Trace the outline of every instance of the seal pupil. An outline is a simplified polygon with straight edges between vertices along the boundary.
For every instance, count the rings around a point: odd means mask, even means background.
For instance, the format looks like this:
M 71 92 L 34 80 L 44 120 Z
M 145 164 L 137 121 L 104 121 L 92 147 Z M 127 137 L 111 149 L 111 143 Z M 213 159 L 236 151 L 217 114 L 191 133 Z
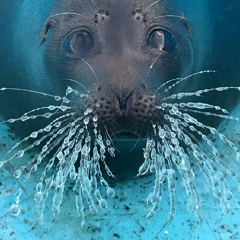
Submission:
M 176 45 L 177 45 L 175 40 L 169 32 L 165 30 L 159 29 L 155 29 L 149 34 L 148 41 L 148 46 L 162 52 L 169 54 L 171 53 L 176 49 Z
M 66 40 L 64 44 L 64 47 L 67 52 L 76 54 L 78 53 L 82 53 L 93 48 L 94 44 L 93 39 L 90 33 L 84 30 L 80 30 L 69 35 Z

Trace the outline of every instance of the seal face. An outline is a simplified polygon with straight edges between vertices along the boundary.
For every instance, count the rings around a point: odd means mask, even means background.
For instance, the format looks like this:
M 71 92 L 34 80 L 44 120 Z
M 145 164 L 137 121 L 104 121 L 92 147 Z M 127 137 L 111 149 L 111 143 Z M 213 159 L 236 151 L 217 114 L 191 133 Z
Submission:
M 36 8 L 42 12 L 41 19 L 35 22 L 41 26 L 35 27 L 33 19 L 25 17 L 25 12 L 29 10 L 29 5 L 22 5 L 19 12 L 19 21 L 16 28 L 12 30 L 16 35 L 12 40 L 12 45 L 18 42 L 17 48 L 12 47 L 15 57 L 14 72 L 3 74 L 2 79 L 11 79 L 11 81 L 2 80 L 5 86 L 11 86 L 17 83 L 17 87 L 21 88 L 38 90 L 61 96 L 65 94 L 68 85 L 87 96 L 79 98 L 73 98 L 75 109 L 79 116 L 83 115 L 87 108 L 92 110 L 92 116 L 98 116 L 98 128 L 100 132 L 105 132 L 115 143 L 116 147 L 119 151 L 119 161 L 125 169 L 118 171 L 126 173 L 128 166 L 124 160 L 126 155 L 131 159 L 142 159 L 138 149 L 143 149 L 145 138 L 151 138 L 154 134 L 153 125 L 157 123 L 161 125 L 165 123 L 165 109 L 161 106 L 164 101 L 171 102 L 168 96 L 175 93 L 188 92 L 195 89 L 211 85 L 211 78 L 199 76 L 185 81 L 181 81 L 171 87 L 171 81 L 185 77 L 192 73 L 211 68 L 206 59 L 209 48 L 213 47 L 211 36 L 214 31 L 205 1 L 196 4 L 190 9 L 186 7 L 187 3 L 168 1 L 145 1 L 141 3 L 135 3 L 125 0 L 120 1 L 114 0 L 109 2 L 101 1 L 73 1 L 53 1 L 49 3 L 36 5 Z M 41 106 L 47 106 L 52 103 L 51 99 L 41 96 L 36 96 L 36 101 L 27 104 L 26 97 L 18 93 L 10 94 L 9 104 L 15 105 L 14 111 L 18 116 L 34 108 Z M 31 123 L 26 122 L 25 127 L 15 126 L 17 132 L 31 133 L 35 130 Z M 11 118 L 7 106 L 3 103 L 1 108 L 4 115 Z M 34 126 L 44 126 L 45 121 L 36 119 Z M 195 17 L 197 11 L 206 14 L 205 19 Z M 228 82 L 224 77 L 220 83 Z M 42 32 L 41 42 L 37 39 Z M 30 29 L 23 29 L 27 23 Z M 19 103 L 16 104 L 15 98 L 19 98 Z M 136 173 L 137 167 L 131 175 Z M 17 82 L 16 79 L 25 79 Z M 32 50 L 27 46 L 33 46 Z M 4 4 L 3 9 L 7 8 Z
M 101 102 L 102 108 L 97 113 L 102 120 L 102 124 L 109 122 L 108 130 L 112 131 L 111 127 L 112 121 L 118 122 L 119 130 L 124 129 L 128 132 L 136 122 L 141 122 L 140 126 L 133 131 L 141 132 L 143 118 L 150 115 L 154 118 L 153 109 L 156 100 L 152 97 L 159 86 L 171 78 L 184 76 L 192 70 L 192 46 L 188 31 L 180 18 L 176 22 L 176 31 L 169 30 L 169 19 L 157 21 L 156 14 L 151 13 L 150 9 L 138 8 L 128 1 L 114 1 L 106 6 L 94 9 L 95 14 L 86 18 L 86 14 L 94 7 L 90 4 L 84 7 L 80 4 L 67 7 L 68 11 L 78 14 L 66 14 L 55 17 L 56 22 L 53 29 L 49 31 L 45 44 L 46 68 L 50 77 L 57 79 L 72 79 L 83 84 L 90 93 L 89 106 L 92 106 L 94 102 Z M 157 12 L 163 15 L 167 14 L 167 6 L 162 7 L 158 6 Z
M 80 108 L 88 107 L 93 110 L 93 114 L 97 115 L 100 131 L 106 131 L 114 141 L 119 141 L 132 139 L 132 149 L 138 139 L 150 137 L 152 133 L 152 124 L 162 118 L 163 113 L 154 107 L 161 103 L 161 99 L 164 95 L 155 90 L 169 79 L 185 76 L 192 71 L 193 63 L 193 48 L 189 30 L 181 17 L 174 19 L 170 17 L 158 18 L 170 14 L 168 4 L 156 4 L 154 10 L 149 6 L 140 6 L 128 1 L 112 1 L 106 4 L 94 5 L 91 1 L 86 4 L 78 1 L 77 3 L 65 3 L 55 9 L 56 14 L 47 21 L 44 40 L 45 56 L 45 68 L 49 77 L 58 81 L 69 79 L 82 84 L 83 88 L 77 84 L 74 88 L 89 93 L 89 97 L 75 104 Z M 121 153 L 126 151 L 118 149 Z

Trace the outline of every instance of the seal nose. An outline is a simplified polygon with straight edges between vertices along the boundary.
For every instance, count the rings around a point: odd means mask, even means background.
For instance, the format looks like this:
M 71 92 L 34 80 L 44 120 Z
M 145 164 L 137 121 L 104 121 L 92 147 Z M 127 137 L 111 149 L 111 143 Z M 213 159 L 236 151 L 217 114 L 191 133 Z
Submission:
M 113 93 L 116 97 L 119 103 L 120 109 L 121 110 L 126 110 L 127 108 L 127 103 L 130 98 L 130 97 L 133 93 L 133 90 L 131 89 L 123 89 L 120 91 L 112 91 Z

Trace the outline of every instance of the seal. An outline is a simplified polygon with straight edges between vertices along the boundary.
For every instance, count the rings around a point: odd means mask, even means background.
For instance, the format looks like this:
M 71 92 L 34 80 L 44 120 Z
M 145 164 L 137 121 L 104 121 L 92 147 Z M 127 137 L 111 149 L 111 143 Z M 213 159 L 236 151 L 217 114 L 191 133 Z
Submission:
M 210 76 L 202 75 L 178 85 L 173 91 L 178 92 L 195 90 L 208 86 L 231 84 L 236 80 L 236 75 L 230 77 L 229 72 L 236 72 L 234 63 L 240 62 L 235 50 L 238 47 L 226 28 L 212 22 L 216 20 L 209 10 L 209 3 L 203 1 L 187 7 L 188 3 L 168 1 L 145 1 L 139 4 L 126 1 L 111 1 L 107 3 L 103 1 L 68 1 L 62 2 L 54 1 L 38 4 L 33 9 L 31 3 L 23 3 L 1 4 L 3 37 L 1 39 L 1 51 L 2 55 L 1 64 L 4 69 L 1 73 L 1 85 L 8 87 L 15 87 L 40 91 L 59 95 L 63 94 L 70 79 L 82 84 L 83 88 L 72 81 L 72 87 L 82 92 L 90 92 L 91 97 L 86 103 L 79 102 L 79 106 L 84 104 L 92 108 L 92 102 L 97 101 L 102 103 L 102 108 L 95 113 L 99 115 L 100 124 L 108 129 L 109 134 L 118 140 L 115 145 L 130 147 L 127 151 L 132 160 L 139 153 L 138 146 L 142 149 L 141 141 L 136 139 L 149 136 L 149 125 L 162 115 L 154 110 L 154 105 L 161 103 L 162 96 L 159 90 L 156 98 L 152 98 L 158 88 L 168 80 L 183 77 L 195 72 L 206 69 L 211 69 L 219 71 L 220 79 L 215 74 Z M 1 102 L 1 113 L 8 118 L 17 117 L 33 108 L 50 104 L 50 99 L 39 96 L 34 96 L 34 101 L 29 101 L 24 93 L 7 93 L 9 96 L 6 104 L 6 96 L 2 95 Z M 16 132 L 22 135 L 34 131 L 33 124 L 29 122 L 21 126 L 15 126 Z M 123 154 L 117 162 L 122 162 L 123 169 L 119 172 L 128 172 L 128 163 L 123 161 L 126 152 L 122 150 Z M 236 101 L 230 98 L 226 102 L 223 96 L 217 103 L 232 107 Z M 226 37 L 226 41 L 215 44 L 219 31 Z M 223 53 L 228 58 L 216 61 Z M 41 121 L 36 120 L 34 126 L 42 126 Z M 209 102 L 216 104 L 215 94 Z M 18 9 L 16 21 L 13 9 Z M 209 119 L 210 124 L 217 119 Z M 14 106 L 10 113 L 9 106 Z M 232 46 L 228 46 L 230 41 Z
M 118 178 L 128 178 L 136 175 L 140 166 L 139 176 L 156 170 L 157 165 L 164 156 L 171 181 L 173 174 L 172 163 L 177 164 L 172 154 L 175 150 L 178 156 L 188 158 L 185 152 L 186 147 L 198 160 L 205 156 L 194 143 L 199 137 L 210 142 L 205 133 L 201 132 L 202 127 L 217 133 L 215 128 L 219 122 L 215 115 L 221 120 L 226 112 L 225 108 L 231 109 L 238 101 L 236 97 L 226 97 L 224 90 L 235 91 L 239 85 L 240 73 L 238 66 L 240 57 L 236 50 L 239 49 L 239 42 L 233 40 L 240 37 L 240 33 L 234 30 L 239 23 L 230 18 L 239 6 L 223 9 L 220 3 L 210 3 L 204 0 L 196 2 L 175 0 L 159 1 L 146 0 L 139 2 L 124 0 L 97 1 L 91 0 L 71 0 L 67 1 L 31 1 L 11 4 L 1 3 L 1 27 L 2 35 L 0 39 L 1 64 L 3 70 L 0 74 L 2 89 L 0 105 L 2 115 L 6 118 L 21 118 L 12 125 L 17 133 L 30 139 L 54 126 L 56 130 L 50 137 L 59 132 L 63 133 L 55 142 L 43 145 L 50 150 L 62 141 L 69 144 L 68 153 L 75 147 L 75 153 L 78 148 L 77 142 L 82 138 L 76 132 L 82 131 L 87 136 L 83 137 L 86 145 L 81 145 L 78 152 L 85 156 L 93 149 L 93 157 L 102 156 L 103 165 L 109 174 Z M 59 150 L 55 155 L 61 163 L 64 154 Z M 105 157 L 105 148 L 116 159 Z M 207 119 L 206 109 L 214 110 Z M 56 118 L 46 129 L 50 117 Z M 57 110 L 53 113 L 42 114 L 46 110 Z M 228 18 L 227 22 L 218 19 L 218 10 L 222 19 Z M 34 124 L 28 114 L 32 109 Z M 156 134 L 160 137 L 158 141 L 151 140 Z M 95 146 L 100 146 L 100 152 L 94 152 Z M 62 129 L 57 124 L 66 124 L 66 128 Z M 77 137 L 72 142 L 68 142 L 73 135 Z M 4 91 L 14 87 L 16 91 Z M 25 152 L 18 152 L 17 157 L 21 156 Z M 190 168 L 184 164 L 183 171 Z M 207 97 L 198 99 L 206 93 Z M 56 101 L 61 102 L 56 107 Z M 106 140 L 105 146 L 102 139 Z M 65 144 L 62 149 L 67 149 Z

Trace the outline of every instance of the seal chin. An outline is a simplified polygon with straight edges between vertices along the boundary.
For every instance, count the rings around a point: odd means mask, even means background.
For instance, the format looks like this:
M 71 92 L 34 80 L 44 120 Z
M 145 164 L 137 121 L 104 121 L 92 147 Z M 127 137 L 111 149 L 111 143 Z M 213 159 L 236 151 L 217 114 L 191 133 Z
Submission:
M 142 151 L 139 151 L 139 149 L 143 149 L 145 147 L 146 141 L 145 139 L 134 133 L 129 131 L 124 131 L 124 130 L 116 133 L 112 136 L 113 144 L 116 151 L 116 155 L 113 160 L 113 158 L 106 158 L 106 162 L 108 166 L 111 170 L 115 177 L 119 180 L 126 180 L 130 178 L 132 178 L 136 176 L 138 172 L 138 170 L 142 163 L 143 155 Z
M 115 134 L 114 135 L 114 142 L 118 142 L 120 143 L 125 142 L 129 143 L 132 142 L 136 142 L 139 138 L 140 137 L 136 134 L 128 131 L 121 131 Z

